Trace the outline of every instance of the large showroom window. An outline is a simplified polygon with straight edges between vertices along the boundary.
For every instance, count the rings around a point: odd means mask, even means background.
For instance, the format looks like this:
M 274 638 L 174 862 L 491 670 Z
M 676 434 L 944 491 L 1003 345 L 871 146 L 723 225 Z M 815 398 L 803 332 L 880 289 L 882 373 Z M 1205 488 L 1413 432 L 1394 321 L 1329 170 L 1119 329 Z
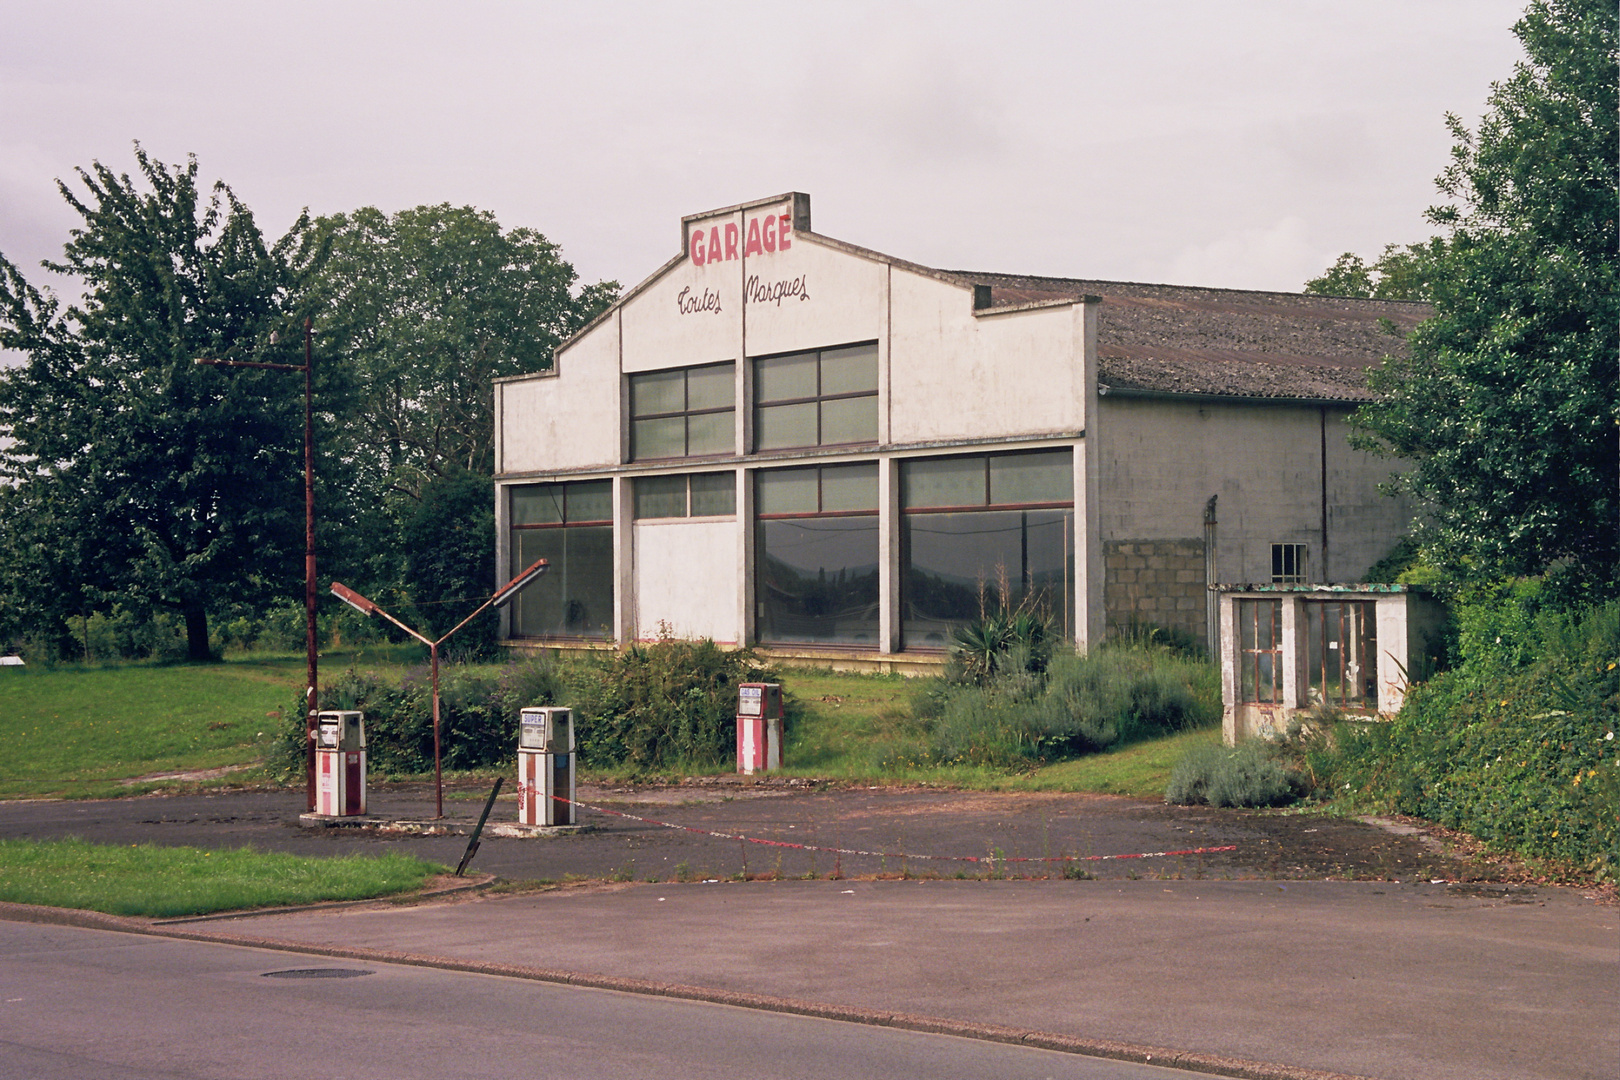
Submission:
M 756 473 L 756 587 L 758 640 L 767 643 L 835 644 L 877 648 L 879 643 L 878 530 L 878 476 L 876 463 L 767 470 Z
M 754 443 L 757 451 L 793 448 L 874 443 L 878 436 L 878 356 L 875 343 L 754 359 Z
M 640 373 L 629 375 L 631 427 L 631 460 L 652 460 L 730 454 L 735 448 L 735 368 L 732 362 L 697 367 Z
M 947 648 L 953 630 L 990 612 L 1025 610 L 1046 617 L 1055 633 L 1071 637 L 1074 584 L 1073 454 L 1068 450 L 918 459 L 901 463 L 902 638 L 908 648 Z
M 515 486 L 509 489 L 511 573 L 515 574 L 542 556 L 550 561 L 549 571 L 519 593 L 511 608 L 512 636 L 611 639 L 613 610 L 612 486 L 611 480 Z

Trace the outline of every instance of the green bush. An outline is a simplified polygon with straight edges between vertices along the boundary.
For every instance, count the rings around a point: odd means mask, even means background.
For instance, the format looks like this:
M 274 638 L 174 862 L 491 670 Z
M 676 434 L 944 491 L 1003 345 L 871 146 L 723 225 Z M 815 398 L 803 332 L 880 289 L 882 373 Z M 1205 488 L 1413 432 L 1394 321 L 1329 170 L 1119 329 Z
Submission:
M 651 644 L 635 645 L 577 669 L 570 681 L 582 763 L 596 767 L 628 767 L 634 771 L 717 765 L 734 752 L 737 685 L 744 682 L 779 681 L 752 650 L 724 651 L 711 640 L 685 641 L 665 638 Z
M 1184 805 L 1203 804 L 1219 807 L 1260 807 L 1282 805 L 1295 800 L 1299 791 L 1298 781 L 1278 760 L 1264 739 L 1249 739 L 1234 747 L 1219 745 L 1198 747 L 1187 753 L 1173 769 L 1165 796 L 1167 802 Z
M 1178 655 L 1167 648 L 1113 643 L 1084 655 L 1065 650 L 1050 657 L 1038 672 L 1025 662 L 1020 644 L 1009 646 L 984 682 L 965 680 L 950 673 L 941 678 L 920 680 L 910 694 L 913 714 L 927 728 L 923 756 L 936 763 L 1018 767 L 1090 753 L 1128 742 L 1215 722 L 1220 716 L 1218 678 L 1212 666 Z M 896 750 L 911 764 L 920 748 L 909 746 Z
M 454 665 L 440 665 L 440 725 L 441 765 L 460 770 L 503 766 L 515 760 L 518 713 L 525 706 L 559 703 L 565 695 L 561 671 L 550 658 L 516 661 L 496 676 Z M 321 686 L 322 709 L 358 709 L 366 713 L 368 767 L 379 772 L 418 774 L 433 770 L 433 741 L 431 671 L 418 666 L 394 681 L 352 670 L 339 674 Z M 290 775 L 303 768 L 306 735 L 302 691 L 288 704 L 271 762 Z
M 1539 607 L 1535 589 L 1516 588 L 1467 605 L 1459 612 L 1461 665 L 1412 690 L 1396 719 L 1343 743 L 1332 779 L 1340 800 L 1357 805 L 1420 816 L 1467 832 L 1498 847 L 1579 866 L 1604 881 L 1620 877 L 1620 656 L 1620 601 L 1572 613 Z

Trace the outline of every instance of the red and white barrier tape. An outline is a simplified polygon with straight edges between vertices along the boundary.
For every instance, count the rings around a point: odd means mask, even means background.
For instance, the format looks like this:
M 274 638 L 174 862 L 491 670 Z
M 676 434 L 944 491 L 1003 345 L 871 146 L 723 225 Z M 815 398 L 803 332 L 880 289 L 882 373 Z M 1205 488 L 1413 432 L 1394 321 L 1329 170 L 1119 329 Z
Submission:
M 556 801 L 570 804 L 577 808 L 651 825 L 718 838 L 768 846 L 835 854 L 909 860 L 952 861 L 995 864 L 1006 863 L 1101 861 L 1196 855 L 1237 850 L 1237 845 L 1212 846 L 1181 850 L 1102 855 L 1029 857 L 1003 856 L 958 856 L 903 853 L 829 847 L 812 844 L 766 839 L 722 832 L 658 820 L 604 808 L 553 795 Z

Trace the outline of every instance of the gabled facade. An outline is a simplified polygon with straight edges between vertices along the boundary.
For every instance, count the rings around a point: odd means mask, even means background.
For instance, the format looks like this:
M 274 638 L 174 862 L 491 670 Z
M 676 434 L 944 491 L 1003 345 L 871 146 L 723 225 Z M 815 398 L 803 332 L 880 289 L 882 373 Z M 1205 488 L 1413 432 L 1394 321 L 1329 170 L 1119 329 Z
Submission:
M 496 384 L 497 520 L 502 573 L 546 556 L 554 569 L 512 604 L 503 629 L 511 645 L 586 647 L 671 635 L 759 645 L 781 657 L 848 667 L 900 669 L 937 663 L 953 627 L 999 606 L 1040 609 L 1082 648 L 1132 623 L 1174 627 L 1207 642 L 1214 634 L 1208 585 L 1284 572 L 1353 581 L 1404 532 L 1408 509 L 1375 493 L 1388 468 L 1347 447 L 1344 418 L 1366 395 L 1363 369 L 1400 343 L 1379 322 L 1409 326 L 1424 314 L 1420 305 L 942 271 L 899 260 L 812 232 L 808 196 L 794 193 L 683 218 L 680 253 L 557 351 L 553 370 Z

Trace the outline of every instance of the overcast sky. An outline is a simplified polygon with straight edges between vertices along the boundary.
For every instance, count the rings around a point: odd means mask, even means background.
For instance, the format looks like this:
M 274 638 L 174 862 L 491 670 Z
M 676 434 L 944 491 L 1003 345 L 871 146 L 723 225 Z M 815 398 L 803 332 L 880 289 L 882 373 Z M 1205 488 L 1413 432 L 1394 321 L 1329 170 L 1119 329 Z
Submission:
M 924 264 L 948 268 L 1295 291 L 1347 249 L 1375 256 L 1385 243 L 1418 241 L 1450 143 L 1444 113 L 1477 123 L 1492 81 L 1507 78 L 1521 53 L 1510 31 L 1524 0 L 1120 0 L 921 2 L 442 3 L 379 2 L 89 3 L 0 0 L 0 250 L 40 280 L 39 259 L 58 255 L 74 218 L 53 184 L 93 160 L 131 171 L 133 139 L 168 163 L 196 154 L 203 178 L 227 181 L 273 237 L 305 206 L 317 213 L 447 202 L 492 210 L 505 227 L 532 226 L 559 244 L 585 280 L 639 281 L 678 251 L 681 215 L 792 190 L 810 192 L 816 231 Z

